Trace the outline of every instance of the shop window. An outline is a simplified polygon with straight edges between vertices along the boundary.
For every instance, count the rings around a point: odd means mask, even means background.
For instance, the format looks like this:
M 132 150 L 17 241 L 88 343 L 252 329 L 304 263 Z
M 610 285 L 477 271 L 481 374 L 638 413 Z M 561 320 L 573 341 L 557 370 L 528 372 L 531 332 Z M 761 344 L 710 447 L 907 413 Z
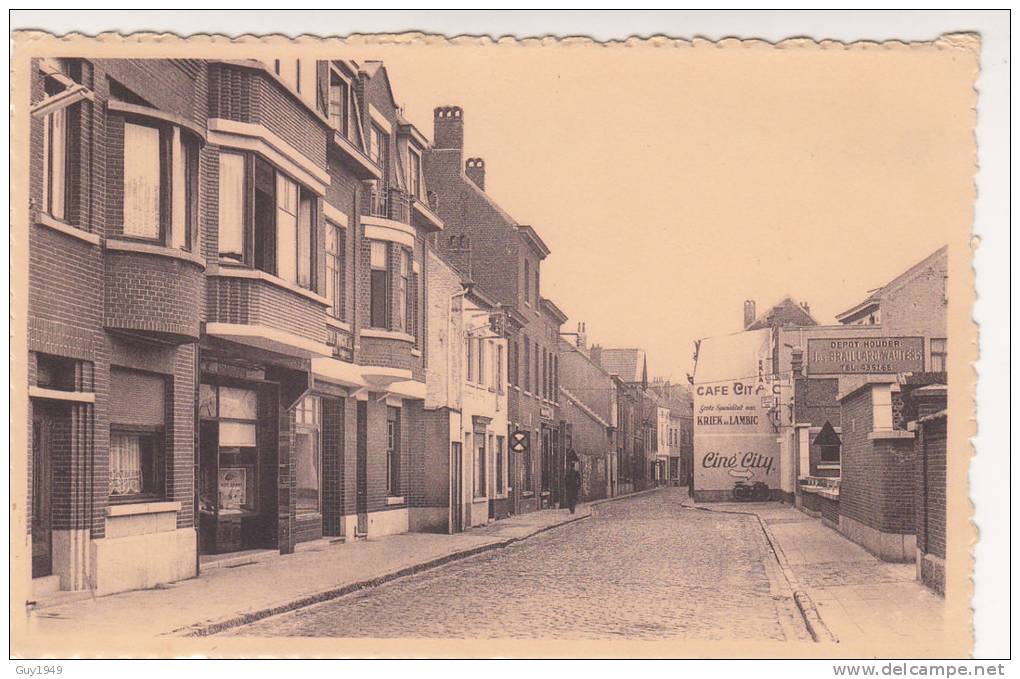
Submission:
M 167 383 L 163 377 L 147 373 L 115 368 L 110 373 L 110 426 L 109 493 L 110 501 L 134 501 L 162 497 L 164 493 L 165 404 Z
M 295 444 L 293 453 L 295 508 L 297 514 L 312 514 L 320 512 L 321 485 L 320 402 L 316 396 L 307 396 L 295 406 Z
M 325 239 L 326 267 L 326 298 L 330 301 L 329 312 L 334 318 L 341 320 L 345 319 L 345 269 L 345 230 L 332 222 L 327 221 Z
M 236 387 L 201 384 L 199 392 L 199 413 L 202 420 L 210 420 L 213 427 L 210 438 L 217 446 L 214 455 L 203 456 L 200 483 L 200 503 L 202 511 L 217 512 L 221 515 L 250 515 L 258 512 L 258 457 L 257 453 L 258 395 L 254 390 Z
M 171 247 L 186 250 L 192 250 L 192 240 L 197 229 L 197 145 L 182 138 L 181 128 L 170 125 L 151 125 L 133 120 L 124 122 L 123 157 L 124 196 L 123 201 L 123 234 L 129 237 L 158 242 Z
M 495 459 L 495 476 L 496 494 L 501 495 L 505 493 L 505 475 L 506 471 L 505 458 L 505 438 L 502 436 L 496 436 Z
M 486 497 L 486 448 L 485 435 L 482 433 L 476 433 L 475 438 L 476 448 L 475 446 L 474 467 L 473 494 L 475 498 Z
M 370 326 L 377 328 L 388 328 L 389 300 L 389 248 L 387 243 L 382 241 L 370 241 Z
M 387 442 L 386 465 L 387 496 L 396 497 L 401 495 L 400 482 L 401 437 L 400 422 L 400 409 L 396 407 L 387 407 Z
M 932 338 L 930 341 L 930 372 L 946 372 L 947 368 L 947 340 L 944 338 Z
M 249 155 L 223 152 L 219 159 L 219 257 L 248 265 L 310 290 L 316 290 L 316 214 L 318 198 L 310 191 L 260 158 Z

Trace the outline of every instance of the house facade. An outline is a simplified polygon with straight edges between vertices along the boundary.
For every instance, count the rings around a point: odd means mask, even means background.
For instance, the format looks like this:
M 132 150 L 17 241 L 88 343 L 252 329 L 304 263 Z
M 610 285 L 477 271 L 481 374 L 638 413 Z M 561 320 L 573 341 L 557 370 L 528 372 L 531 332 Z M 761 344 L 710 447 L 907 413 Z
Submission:
M 541 294 L 540 265 L 550 252 L 534 228 L 518 223 L 485 192 L 485 162 L 480 158 L 464 158 L 464 111 L 458 106 L 445 106 L 434 110 L 434 145 L 425 155 L 424 168 L 430 189 L 436 193 L 436 209 L 446 228 L 434 241 L 442 257 L 501 306 L 506 320 L 508 379 L 508 438 L 517 434 L 522 443 L 510 455 L 510 479 L 512 510 L 517 514 L 555 505 L 559 498 L 564 461 L 558 397 L 558 359 L 556 349 L 565 314 Z

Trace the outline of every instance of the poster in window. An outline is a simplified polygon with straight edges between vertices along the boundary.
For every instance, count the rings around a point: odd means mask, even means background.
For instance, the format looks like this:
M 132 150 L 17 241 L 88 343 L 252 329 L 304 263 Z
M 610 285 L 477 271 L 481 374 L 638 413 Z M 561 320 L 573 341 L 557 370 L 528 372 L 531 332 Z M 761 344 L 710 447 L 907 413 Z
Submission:
M 218 485 L 219 491 L 219 505 L 220 511 L 241 511 L 245 509 L 247 484 L 246 479 L 247 472 L 246 468 L 220 468 L 219 473 Z

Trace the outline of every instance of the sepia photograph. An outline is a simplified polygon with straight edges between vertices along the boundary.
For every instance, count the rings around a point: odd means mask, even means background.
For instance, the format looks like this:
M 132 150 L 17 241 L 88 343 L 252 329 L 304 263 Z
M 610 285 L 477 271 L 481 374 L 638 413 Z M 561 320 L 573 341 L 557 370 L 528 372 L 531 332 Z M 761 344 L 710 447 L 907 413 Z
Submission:
M 974 218 L 981 35 L 963 30 L 907 42 L 645 36 L 602 42 L 583 37 L 527 39 L 400 33 L 314 37 L 121 34 L 59 36 L 25 30 L 12 36 L 12 304 L 11 545 L 11 657 L 451 657 L 966 658 L 973 654 L 973 513 L 968 477 L 975 427 Z

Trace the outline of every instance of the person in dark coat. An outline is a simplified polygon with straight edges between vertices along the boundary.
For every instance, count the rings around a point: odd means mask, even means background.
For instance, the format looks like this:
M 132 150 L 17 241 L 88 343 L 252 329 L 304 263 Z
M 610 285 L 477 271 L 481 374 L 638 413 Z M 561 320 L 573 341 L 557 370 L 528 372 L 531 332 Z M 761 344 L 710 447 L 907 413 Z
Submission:
M 578 495 L 581 483 L 581 477 L 577 468 L 577 463 L 572 463 L 566 472 L 565 485 L 565 490 L 566 502 L 571 514 L 575 513 Z

